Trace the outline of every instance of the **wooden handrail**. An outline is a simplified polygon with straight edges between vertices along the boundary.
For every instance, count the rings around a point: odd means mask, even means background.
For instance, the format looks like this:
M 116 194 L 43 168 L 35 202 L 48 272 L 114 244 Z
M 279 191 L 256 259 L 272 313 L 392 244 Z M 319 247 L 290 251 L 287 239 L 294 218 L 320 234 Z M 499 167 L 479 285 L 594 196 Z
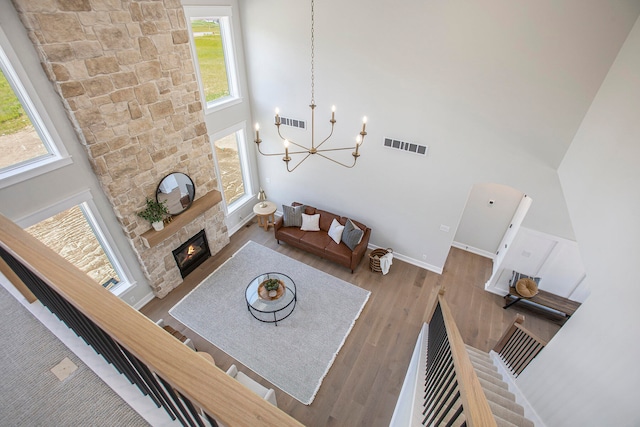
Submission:
M 466 348 L 449 307 L 444 298 L 444 290 L 441 290 L 438 296 L 438 301 L 440 305 L 453 358 L 457 378 L 460 389 L 460 394 L 467 426 L 472 427 L 492 427 L 497 425 L 468 354 Z
M 524 315 L 518 313 L 514 322 L 505 332 L 498 342 L 496 344 L 493 349 L 496 353 L 500 353 L 509 340 L 518 329 L 521 330 L 533 339 L 539 343 L 543 346 L 546 346 L 548 343 L 531 332 L 524 328 L 523 323 L 525 319 Z
M 13 270 L 9 266 L 4 260 L 5 259 L 0 258 L 0 270 L 4 275 L 14 286 L 30 304 L 38 300 L 29 289 Z
M 429 307 L 425 312 L 425 316 L 424 321 L 427 323 L 431 323 L 431 319 L 432 319 L 437 307 L 439 300 L 438 295 L 444 295 L 445 291 L 445 287 L 442 287 L 435 292 L 432 292 L 433 300 L 429 303 L 427 303 L 427 307 Z
M 173 387 L 206 411 L 226 426 L 255 425 L 300 426 L 299 422 L 255 394 L 160 328 L 149 319 L 129 306 L 49 248 L 5 217 L 0 214 L 0 246 L 18 260 L 125 348 L 168 382 Z M 3 262 L 0 267 L 4 273 L 9 266 Z M 16 277 L 10 272 L 8 278 L 13 284 Z

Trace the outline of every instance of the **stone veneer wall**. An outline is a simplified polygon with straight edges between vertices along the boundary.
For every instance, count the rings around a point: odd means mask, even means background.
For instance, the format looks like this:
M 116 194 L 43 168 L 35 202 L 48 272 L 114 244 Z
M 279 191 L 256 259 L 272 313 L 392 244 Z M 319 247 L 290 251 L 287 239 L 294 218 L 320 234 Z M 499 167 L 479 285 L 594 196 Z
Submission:
M 184 13 L 179 0 L 149 1 L 109 0 L 12 0 L 40 57 L 44 70 L 62 99 L 67 113 L 84 147 L 96 175 L 138 257 L 155 295 L 162 297 L 182 282 L 171 251 L 204 227 L 213 255 L 226 245 L 229 240 L 220 204 L 209 210 L 163 243 L 151 249 L 146 248 L 139 236 L 150 228 L 149 223 L 136 215 L 144 207 L 146 197 L 155 197 L 156 186 L 166 174 L 176 171 L 187 173 L 194 180 L 197 198 L 217 188 L 212 151 L 206 129 Z

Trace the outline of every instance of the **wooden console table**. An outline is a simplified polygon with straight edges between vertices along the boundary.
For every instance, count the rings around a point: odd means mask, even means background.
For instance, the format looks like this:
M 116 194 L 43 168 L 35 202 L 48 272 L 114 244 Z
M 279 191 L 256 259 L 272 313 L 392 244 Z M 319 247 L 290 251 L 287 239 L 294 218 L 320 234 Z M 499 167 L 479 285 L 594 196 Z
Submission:
M 581 304 L 581 303 L 547 292 L 543 290 L 539 290 L 538 294 L 529 298 L 524 298 L 516 291 L 515 287 L 509 287 L 509 293 L 504 297 L 506 304 L 503 308 L 506 309 L 520 301 L 526 301 L 540 307 L 552 309 L 558 312 L 566 318 L 570 317 L 577 309 Z

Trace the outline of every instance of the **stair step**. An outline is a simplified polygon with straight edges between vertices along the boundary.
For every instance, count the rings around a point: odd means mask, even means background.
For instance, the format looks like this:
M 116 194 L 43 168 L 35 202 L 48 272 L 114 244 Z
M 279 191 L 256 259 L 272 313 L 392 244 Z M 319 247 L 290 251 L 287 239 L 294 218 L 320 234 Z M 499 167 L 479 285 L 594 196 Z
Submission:
M 519 427 L 534 427 L 534 423 L 527 419 L 523 416 L 501 406 L 493 401 L 489 400 L 489 405 L 493 415 L 496 419 L 499 418 L 504 421 L 509 422 Z
M 510 400 L 515 401 L 515 395 L 506 389 L 507 388 L 501 386 L 492 382 L 490 382 L 480 377 L 478 377 L 483 390 L 488 390 L 500 395 Z
M 503 389 L 508 390 L 508 387 L 506 383 L 501 379 L 496 377 L 496 376 L 488 374 L 480 370 L 476 370 L 476 373 L 478 377 L 483 379 L 486 381 L 490 382 Z
M 494 418 L 496 422 L 497 427 L 521 427 L 517 425 L 503 419 L 499 417 L 494 415 Z
M 521 416 L 524 416 L 524 411 L 523 407 L 515 402 L 515 400 L 511 400 L 493 392 L 488 390 L 484 390 L 484 393 L 488 401 L 495 403 L 506 409 L 511 411 Z
M 478 372 L 482 372 L 499 380 L 502 381 L 502 377 L 497 371 L 494 366 L 494 369 L 488 368 L 482 365 L 478 365 L 472 363 L 472 364 L 477 373 Z
M 478 356 L 488 361 L 491 361 L 491 358 L 488 353 L 475 348 L 465 344 L 465 346 L 468 352 Z
M 488 369 L 493 371 L 498 372 L 497 368 L 493 362 L 482 360 L 473 355 L 469 355 L 469 357 L 471 361 L 474 365 L 475 366 L 480 365 L 478 366 L 483 366 Z

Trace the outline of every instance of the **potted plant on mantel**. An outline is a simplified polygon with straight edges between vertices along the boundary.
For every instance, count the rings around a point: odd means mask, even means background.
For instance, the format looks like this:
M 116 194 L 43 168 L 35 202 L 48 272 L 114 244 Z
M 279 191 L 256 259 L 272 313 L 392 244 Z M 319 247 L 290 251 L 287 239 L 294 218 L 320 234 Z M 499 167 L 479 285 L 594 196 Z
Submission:
M 143 211 L 138 213 L 138 217 L 139 216 L 146 220 L 150 222 L 155 230 L 158 231 L 162 230 L 164 227 L 164 220 L 165 216 L 169 214 L 165 201 L 159 202 L 153 199 L 147 198 L 146 201 L 146 207 Z

